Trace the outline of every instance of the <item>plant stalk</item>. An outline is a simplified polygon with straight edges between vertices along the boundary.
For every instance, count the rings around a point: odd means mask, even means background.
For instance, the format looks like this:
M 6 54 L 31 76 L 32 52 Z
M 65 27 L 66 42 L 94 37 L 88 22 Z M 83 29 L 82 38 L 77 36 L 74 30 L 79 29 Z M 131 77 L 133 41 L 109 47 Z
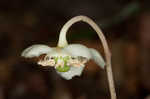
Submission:
M 106 62 L 106 67 L 105 67 L 106 69 L 108 81 L 110 93 L 111 95 L 111 99 L 117 99 L 116 94 L 114 82 L 112 70 L 111 63 L 111 53 L 109 49 L 108 44 L 106 40 L 104 35 L 103 34 L 101 30 L 95 22 L 91 19 L 85 16 L 77 16 L 75 17 L 74 17 L 67 22 L 63 27 L 60 32 L 59 40 L 58 43 L 58 47 L 64 47 L 68 45 L 68 43 L 66 39 L 66 34 L 68 30 L 73 24 L 78 22 L 81 21 L 82 21 L 88 24 L 95 30 L 98 35 L 100 40 L 101 40 L 104 50 Z

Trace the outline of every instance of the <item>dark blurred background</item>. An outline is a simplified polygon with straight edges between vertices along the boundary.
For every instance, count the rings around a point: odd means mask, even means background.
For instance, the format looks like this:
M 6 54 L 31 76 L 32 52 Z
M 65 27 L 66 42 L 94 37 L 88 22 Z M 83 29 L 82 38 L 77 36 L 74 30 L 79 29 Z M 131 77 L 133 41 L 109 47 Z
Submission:
M 27 47 L 34 44 L 47 44 L 53 47 L 57 45 L 58 35 L 59 37 L 59 32 L 63 25 L 71 18 L 77 15 L 85 15 L 93 19 L 102 29 L 109 43 L 111 49 L 112 55 L 112 66 L 114 74 L 116 88 L 118 99 L 150 99 L 150 81 L 149 77 L 150 73 L 150 7 L 150 0 L 0 0 L 0 99 L 110 99 L 107 80 L 106 72 L 97 66 L 94 62 L 90 61 L 87 65 L 81 77 L 76 77 L 71 80 L 67 81 L 63 79 L 56 73 L 54 69 L 50 68 L 44 68 L 31 61 L 26 61 L 20 57 L 21 52 Z M 78 23 L 73 25 L 69 32 L 67 36 L 69 43 L 79 43 L 98 49 L 103 55 L 103 50 L 97 35 L 95 31 L 88 25 L 84 23 Z

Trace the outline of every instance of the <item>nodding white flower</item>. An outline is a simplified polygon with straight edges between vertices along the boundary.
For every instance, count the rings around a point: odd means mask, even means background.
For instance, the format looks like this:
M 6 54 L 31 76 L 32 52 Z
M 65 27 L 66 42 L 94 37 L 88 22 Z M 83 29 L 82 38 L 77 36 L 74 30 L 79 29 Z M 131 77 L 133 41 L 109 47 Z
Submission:
M 57 47 L 50 47 L 46 45 L 40 44 L 33 45 L 27 48 L 22 52 L 21 56 L 26 57 L 24 58 L 29 58 L 38 57 L 43 54 L 47 54 L 44 57 L 44 59 L 39 60 L 37 63 L 43 66 L 50 66 L 54 67 L 59 75 L 68 80 L 75 76 L 79 76 L 81 75 L 87 61 L 91 59 L 95 61 L 101 68 L 104 68 L 105 64 L 105 63 L 101 55 L 96 49 L 90 48 L 87 47 L 81 44 L 68 44 L 66 38 L 66 33 L 67 29 L 66 28 L 66 32 L 63 28 L 60 33 L 58 45 Z M 65 28 L 65 27 L 66 26 L 62 27 Z M 69 22 L 71 22 L 70 20 Z

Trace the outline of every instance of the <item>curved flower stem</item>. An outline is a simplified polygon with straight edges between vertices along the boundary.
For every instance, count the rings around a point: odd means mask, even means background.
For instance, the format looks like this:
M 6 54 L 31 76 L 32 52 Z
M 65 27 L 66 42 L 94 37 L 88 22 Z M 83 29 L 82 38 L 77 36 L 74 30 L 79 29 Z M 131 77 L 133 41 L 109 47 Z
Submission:
M 73 18 L 68 21 L 63 27 L 60 32 L 59 40 L 58 43 L 58 47 L 63 47 L 67 45 L 68 45 L 66 38 L 66 34 L 68 30 L 73 24 L 78 22 L 81 21 L 82 21 L 90 25 L 97 33 L 102 43 L 104 50 L 106 62 L 106 70 L 108 78 L 109 85 L 109 89 L 111 94 L 111 99 L 116 99 L 116 95 L 114 82 L 113 77 L 111 63 L 111 54 L 106 40 L 104 35 L 103 34 L 101 30 L 95 22 L 91 19 L 85 16 L 77 16 Z

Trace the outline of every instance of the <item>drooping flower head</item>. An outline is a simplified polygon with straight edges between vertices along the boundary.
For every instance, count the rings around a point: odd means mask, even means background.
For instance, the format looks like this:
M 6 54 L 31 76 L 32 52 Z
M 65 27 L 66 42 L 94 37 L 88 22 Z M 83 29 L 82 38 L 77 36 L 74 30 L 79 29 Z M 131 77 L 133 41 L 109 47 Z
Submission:
M 66 33 L 69 28 L 73 23 L 74 19 L 72 19 L 66 23 L 62 29 L 60 33 L 58 44 L 58 46 L 56 47 L 50 47 L 46 45 L 40 44 L 33 45 L 27 48 L 22 52 L 21 56 L 26 57 L 24 58 L 29 58 L 38 57 L 43 54 L 47 54 L 43 57 L 45 58 L 40 60 L 36 63 L 42 66 L 50 66 L 55 68 L 57 73 L 62 77 L 68 80 L 75 76 L 79 76 L 81 75 L 83 70 L 85 66 L 85 63 L 91 59 L 97 63 L 101 68 L 104 68 L 105 64 L 105 63 L 101 55 L 96 49 L 90 48 L 87 47 L 81 44 L 68 44 L 66 38 Z

